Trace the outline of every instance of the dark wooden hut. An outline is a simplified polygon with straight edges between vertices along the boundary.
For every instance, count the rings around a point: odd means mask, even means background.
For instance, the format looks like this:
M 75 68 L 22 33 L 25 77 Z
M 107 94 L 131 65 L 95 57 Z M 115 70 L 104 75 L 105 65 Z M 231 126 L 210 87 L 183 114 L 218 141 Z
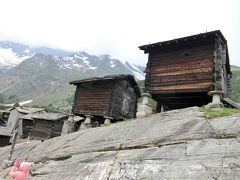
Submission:
M 9 117 L 10 115 L 10 110 L 3 110 L 5 111 L 1 111 L 0 114 L 2 114 L 0 118 L 1 118 L 2 122 L 4 122 L 3 126 L 4 125 L 6 125 Z
M 28 114 L 26 115 L 22 117 L 21 116 L 22 130 L 21 128 L 22 132 L 22 136 L 23 138 L 27 138 L 31 133 L 33 129 L 34 125 L 34 120 L 31 118 L 32 114 Z
M 119 120 L 132 118 L 136 118 L 137 102 L 138 98 L 140 95 L 140 91 L 136 82 L 132 75 L 110 75 L 112 76 L 97 77 L 79 80 L 70 82 L 70 84 L 76 85 L 75 97 L 72 109 L 72 113 L 79 116 L 89 115 L 102 117 L 107 116 L 111 117 L 115 120 Z
M 207 92 L 214 90 L 219 90 L 224 92 L 224 97 L 230 97 L 230 81 L 231 75 L 228 52 L 227 41 L 219 30 L 216 31 L 208 32 L 204 33 L 172 40 L 145 45 L 139 47 L 140 49 L 149 54 L 147 63 L 145 85 L 146 89 L 158 103 L 158 107 L 163 105 L 168 107 L 170 109 L 182 108 L 196 105 L 199 106 L 209 103 L 211 101 L 211 97 L 207 95 Z
M 26 129 L 26 126 L 24 132 L 27 133 L 30 131 L 30 137 L 36 139 L 44 140 L 58 136 L 62 135 L 61 134 L 62 128 L 64 121 L 68 119 L 68 115 L 67 115 L 60 113 L 39 113 L 37 114 L 33 114 L 32 113 L 31 118 L 33 121 L 33 126 L 32 130 L 31 128 Z M 26 123 L 27 122 L 27 118 L 25 118 Z
M 11 132 L 10 132 L 5 129 L 1 127 L 0 128 L 0 147 L 2 147 L 6 146 L 10 144 L 11 134 Z

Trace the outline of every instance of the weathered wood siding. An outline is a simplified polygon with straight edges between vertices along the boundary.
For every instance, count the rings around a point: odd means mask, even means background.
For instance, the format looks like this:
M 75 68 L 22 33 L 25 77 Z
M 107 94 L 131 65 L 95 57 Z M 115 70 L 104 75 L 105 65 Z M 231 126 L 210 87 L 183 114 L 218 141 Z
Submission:
M 35 119 L 34 122 L 34 126 L 31 132 L 30 136 L 36 139 L 40 139 L 43 140 L 51 138 L 58 136 L 62 135 L 61 134 L 63 123 L 63 118 L 62 120 L 58 120 L 50 121 L 52 120 Z
M 73 113 L 77 115 L 88 115 L 105 116 L 109 114 L 110 103 L 113 91 L 113 81 L 109 81 L 101 82 L 103 81 L 99 82 L 89 83 L 84 83 L 78 84 L 76 89 L 75 98 L 72 110 Z
M 28 135 L 32 132 L 34 125 L 33 120 L 23 119 L 22 121 L 23 125 L 22 123 L 22 128 L 23 132 L 22 133 L 23 137 L 28 137 Z
M 9 145 L 10 143 L 9 144 L 10 137 L 6 136 L 4 136 L 0 135 L 0 147 L 3 147 Z
M 133 87 L 131 83 L 125 80 L 120 80 L 122 81 L 116 81 L 114 85 L 114 89 L 110 111 L 110 116 L 114 118 L 115 119 L 125 119 L 134 118 L 136 117 L 137 101 L 137 97 Z
M 231 93 L 230 83 L 230 79 L 231 77 L 229 73 L 228 75 L 227 68 L 228 64 L 226 56 L 227 54 L 227 44 L 222 43 L 221 39 L 216 39 L 215 45 L 214 58 L 214 71 L 213 75 L 214 79 L 214 86 L 215 90 L 219 90 L 224 92 L 224 97 L 230 97 Z
M 36 139 L 40 139 L 42 140 L 49 139 L 51 136 L 52 129 L 54 128 L 54 123 L 52 121 L 42 120 L 35 120 L 33 131 L 32 130 L 31 137 L 32 137 Z
M 60 136 L 61 134 L 64 121 L 63 118 L 62 120 L 54 121 L 54 127 L 52 131 L 51 138 L 54 137 Z
M 158 51 L 153 52 L 149 54 L 149 59 L 146 70 L 146 90 L 151 93 L 172 92 L 189 92 L 204 91 L 208 91 L 212 89 L 213 85 L 213 77 L 212 73 L 213 69 L 213 62 L 214 56 L 213 52 L 214 48 L 214 44 L 208 44 L 195 47 L 174 50 L 164 52 Z

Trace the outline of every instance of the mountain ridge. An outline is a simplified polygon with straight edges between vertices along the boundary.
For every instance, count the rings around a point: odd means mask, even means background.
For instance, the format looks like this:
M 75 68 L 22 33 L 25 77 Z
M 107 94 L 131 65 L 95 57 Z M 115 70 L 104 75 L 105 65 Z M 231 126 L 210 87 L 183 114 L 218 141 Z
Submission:
M 117 59 L 113 58 L 109 55 L 102 55 L 98 56 L 89 54 L 86 52 L 71 52 L 60 50 L 48 48 L 39 48 L 43 52 L 49 53 L 54 52 L 51 54 L 38 53 L 29 48 L 29 46 L 13 43 L 0 43 L 0 73 L 1 77 L 0 82 L 0 96 L 3 96 L 1 103 L 13 103 L 21 101 L 32 100 L 34 105 L 40 105 L 34 102 L 37 98 L 40 101 L 46 99 L 45 97 L 53 96 L 59 93 L 66 98 L 72 98 L 74 90 L 68 83 L 70 81 L 96 76 L 101 76 L 117 74 L 130 74 L 135 75 L 136 79 L 144 79 L 144 73 L 136 66 L 128 62 L 124 63 Z M 55 104 L 58 102 L 49 102 L 49 104 L 39 103 L 43 106 L 47 106 L 50 104 Z M 15 57 L 10 60 L 2 58 L 1 57 Z M 66 97 L 64 92 L 70 92 L 71 91 L 70 95 Z M 8 51 L 8 56 L 1 54 Z M 57 54 L 67 55 L 65 56 L 57 56 Z M 58 99 L 62 99 L 62 97 L 58 97 Z M 53 99 L 57 101 L 57 97 Z M 69 101 L 68 107 L 71 103 Z

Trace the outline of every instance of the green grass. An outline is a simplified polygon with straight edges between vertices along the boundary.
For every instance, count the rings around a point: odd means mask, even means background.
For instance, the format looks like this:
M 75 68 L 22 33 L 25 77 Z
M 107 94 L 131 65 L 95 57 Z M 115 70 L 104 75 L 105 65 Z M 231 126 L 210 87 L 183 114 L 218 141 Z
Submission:
M 240 102 L 240 67 L 235 66 L 231 66 L 231 68 L 233 75 L 232 73 L 231 84 L 231 99 L 237 102 Z
M 201 110 L 203 113 L 205 118 L 210 119 L 216 118 L 219 117 L 228 116 L 236 113 L 240 113 L 240 111 L 236 109 L 230 108 L 222 108 L 216 109 L 210 108 L 208 109 L 204 107 L 202 107 Z
M 54 111 L 54 110 L 66 112 L 69 112 L 72 106 L 74 96 L 75 88 L 74 86 L 70 86 L 70 85 L 66 87 L 57 91 L 57 92 L 51 95 L 46 95 L 48 96 L 41 97 L 35 100 L 30 104 L 28 104 L 29 106 L 38 107 L 43 107 L 50 111 Z

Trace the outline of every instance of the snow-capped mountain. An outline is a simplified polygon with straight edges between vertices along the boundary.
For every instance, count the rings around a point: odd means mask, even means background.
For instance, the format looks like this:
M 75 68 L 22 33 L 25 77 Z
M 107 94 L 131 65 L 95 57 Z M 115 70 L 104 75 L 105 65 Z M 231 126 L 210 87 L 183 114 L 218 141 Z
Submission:
M 26 59 L 27 59 L 33 56 L 33 52 L 32 54 L 30 49 L 26 46 L 15 43 L 10 43 L 12 42 L 3 41 L 5 42 L 0 42 L 0 68 L 5 69 L 9 69 L 17 65 Z
M 144 73 L 136 66 L 128 62 L 124 63 L 117 59 L 113 58 L 109 55 L 102 55 L 98 56 L 89 54 L 86 52 L 70 52 L 62 50 L 48 48 L 44 47 L 40 48 L 32 48 L 28 46 L 9 42 L 0 42 L 0 94 L 4 95 L 5 102 L 9 103 L 14 102 L 10 99 L 17 96 L 19 101 L 33 100 L 41 98 L 61 92 L 65 89 L 69 89 L 69 81 L 96 76 L 101 76 L 117 74 L 132 74 L 139 80 L 144 79 Z
M 41 54 L 56 56 L 66 56 L 72 53 L 70 52 L 58 49 L 49 48 L 45 47 L 31 47 L 27 45 L 19 43 L 17 43 L 9 41 L 0 41 L 0 68 L 5 69 L 10 69 L 14 67 L 23 61 L 35 55 L 36 54 L 43 53 Z
M 104 72 L 103 76 L 108 70 L 109 74 L 115 74 L 113 73 L 120 74 L 121 73 L 126 74 L 126 73 L 135 75 L 136 79 L 144 79 L 144 75 L 142 71 L 137 67 L 133 65 L 128 62 L 124 63 L 116 59 L 111 58 L 109 55 L 103 55 L 99 56 L 91 55 L 85 52 L 71 52 L 59 49 L 55 49 L 46 47 L 31 47 L 27 45 L 22 44 L 8 41 L 2 41 L 0 44 L 0 73 L 5 72 L 15 67 L 19 64 L 25 60 L 30 58 L 37 54 L 49 55 L 54 57 L 53 59 L 57 62 L 56 64 L 62 69 L 68 69 L 86 71 L 91 70 L 96 71 L 101 75 L 100 71 Z

